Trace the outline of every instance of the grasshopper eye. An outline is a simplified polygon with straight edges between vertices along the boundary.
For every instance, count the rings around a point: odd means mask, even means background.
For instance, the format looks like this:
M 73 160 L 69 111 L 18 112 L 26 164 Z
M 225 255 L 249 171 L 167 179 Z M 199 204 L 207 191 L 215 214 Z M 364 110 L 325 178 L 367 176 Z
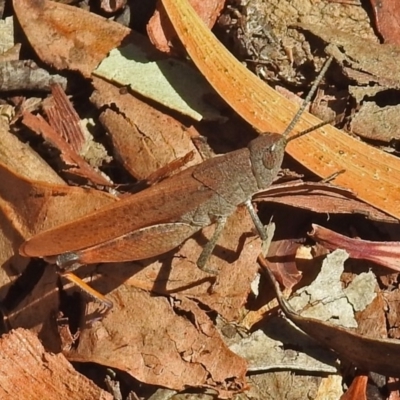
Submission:
M 276 167 L 277 160 L 276 147 L 277 149 L 276 143 L 273 143 L 270 147 L 266 148 L 266 149 L 263 155 L 263 159 L 262 159 L 264 167 L 269 170 L 271 170 L 275 167 Z

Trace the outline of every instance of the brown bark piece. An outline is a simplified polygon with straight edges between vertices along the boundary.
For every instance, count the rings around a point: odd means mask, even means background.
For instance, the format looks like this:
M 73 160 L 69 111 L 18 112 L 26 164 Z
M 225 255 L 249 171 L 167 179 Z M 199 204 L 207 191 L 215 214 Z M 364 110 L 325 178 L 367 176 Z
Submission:
M 376 30 L 380 33 L 385 43 L 389 43 L 399 45 L 400 43 L 400 27 L 399 23 L 400 17 L 400 10 L 399 3 L 395 0 L 388 0 L 384 1 L 370 0 L 371 6 L 371 10 L 375 17 Z
M 113 48 L 118 47 L 124 38 L 129 34 L 130 30 L 115 22 L 103 18 L 78 8 L 46 0 L 37 1 L 25 0 L 13 0 L 14 10 L 20 24 L 33 48 L 42 61 L 59 69 L 69 69 L 81 72 L 87 78 L 95 68 Z
M 185 156 L 189 151 L 194 151 L 195 156 L 188 166 L 199 163 L 201 158 L 189 137 L 187 129 L 180 122 L 140 100 L 130 93 L 121 94 L 119 88 L 99 78 L 93 77 L 93 84 L 96 90 L 91 97 L 91 101 L 99 108 L 106 108 L 100 116 L 100 120 L 108 131 L 113 142 L 115 155 L 135 178 L 143 180 L 160 168 L 180 157 Z M 114 111 L 116 106 L 119 111 Z
M 400 291 L 397 287 L 394 291 L 387 291 L 383 293 L 383 295 L 387 305 L 387 315 L 388 331 L 389 337 L 393 338 L 400 339 Z
M 49 120 L 50 125 L 56 130 L 63 139 L 68 142 L 74 151 L 79 154 L 81 151 L 85 140 L 84 135 L 79 124 L 80 124 L 80 118 L 65 93 L 59 85 L 53 85 L 51 89 L 53 97 L 50 101 L 45 102 L 43 108 Z
M 177 41 L 176 33 L 170 23 L 168 17 L 160 3 L 158 3 L 157 9 L 147 25 L 147 32 L 150 39 L 157 49 L 170 54 L 172 44 Z M 225 0 L 190 0 L 190 3 L 204 23 L 210 28 L 214 25 L 225 3 Z
M 71 360 L 87 362 L 95 362 L 125 371 L 145 383 L 163 386 L 177 390 L 181 390 L 188 386 L 211 387 L 219 391 L 224 398 L 229 393 L 243 389 L 245 382 L 246 362 L 227 349 L 212 322 L 204 311 L 193 301 L 180 296 L 170 302 L 164 297 L 152 297 L 140 290 L 123 285 L 109 296 L 114 302 L 114 308 L 100 321 L 94 322 L 91 328 L 83 331 L 80 337 L 78 348 L 67 353 L 66 356 Z
M 80 155 L 76 153 L 68 143 L 39 115 L 36 116 L 27 112 L 23 116 L 23 124 L 31 129 L 38 134 L 40 134 L 55 147 L 60 150 L 63 159 L 67 164 L 73 166 L 67 171 L 69 172 L 87 179 L 95 184 L 106 186 L 110 186 L 111 184 L 109 180 L 89 165 Z
M 74 370 L 72 366 L 61 353 L 57 355 L 46 352 L 37 337 L 26 330 L 18 329 L 0 338 L 0 345 L 0 397 L 5 400 L 20 398 L 26 400 L 34 400 L 38 399 L 47 400 L 59 399 L 78 400 L 84 399 L 89 400 L 111 400 L 112 396 L 94 385 L 91 381 Z

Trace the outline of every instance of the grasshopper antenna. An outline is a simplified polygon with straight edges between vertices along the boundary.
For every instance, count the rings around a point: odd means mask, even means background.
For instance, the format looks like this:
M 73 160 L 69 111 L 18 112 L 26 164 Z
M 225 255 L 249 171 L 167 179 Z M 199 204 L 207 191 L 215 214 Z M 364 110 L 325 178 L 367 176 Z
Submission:
M 315 80 L 312 85 L 310 90 L 296 114 L 285 130 L 282 135 L 283 137 L 287 137 L 291 132 L 299 120 L 305 109 L 310 102 L 312 97 L 330 65 L 334 57 L 330 56 L 326 61 Z M 309 129 L 298 134 L 288 138 L 288 141 L 294 140 L 294 139 L 304 135 L 329 123 L 330 122 L 324 122 Z

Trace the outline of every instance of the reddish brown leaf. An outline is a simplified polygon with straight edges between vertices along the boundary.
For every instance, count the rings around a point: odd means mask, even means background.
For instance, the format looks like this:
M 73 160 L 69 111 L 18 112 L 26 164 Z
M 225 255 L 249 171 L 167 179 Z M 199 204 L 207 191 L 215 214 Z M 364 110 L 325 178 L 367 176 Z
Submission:
M 163 8 L 159 2 L 157 9 L 147 25 L 147 32 L 152 43 L 160 50 L 167 53 L 171 52 L 171 44 L 177 41 L 177 36 Z M 225 3 L 225 0 L 190 0 L 191 4 L 199 16 L 210 29 L 215 23 Z
M 383 1 L 375 0 L 370 0 L 371 6 L 371 10 L 373 11 L 375 18 L 376 29 L 381 35 L 385 43 L 400 44 L 400 26 L 399 22 L 400 18 L 400 8 L 399 3 L 395 0 L 387 0 Z
M 77 348 L 67 353 L 68 359 L 83 362 L 95 362 L 125 371 L 143 382 L 181 390 L 188 386 L 196 386 L 211 387 L 217 390 L 222 397 L 226 397 L 245 387 L 245 375 L 247 363 L 229 350 L 223 342 L 212 322 L 204 311 L 193 301 L 178 295 L 172 302 L 163 297 L 150 296 L 143 291 L 122 285 L 110 295 L 114 302 L 114 308 L 100 321 L 95 322 L 91 328 L 83 331 Z
M 184 157 L 189 151 L 194 151 L 195 157 L 187 166 L 199 163 L 201 159 L 188 134 L 188 130 L 179 121 L 147 104 L 129 93 L 121 94 L 118 88 L 102 79 L 94 77 L 93 83 L 96 89 L 90 99 L 98 108 L 103 110 L 100 116 L 100 120 L 109 133 L 112 141 L 115 156 L 135 178 L 141 180 L 146 179 L 157 170 L 180 157 Z
M 254 196 L 255 201 L 275 202 L 320 213 L 335 214 L 340 214 L 344 213 L 349 214 L 357 213 L 365 215 L 374 220 L 397 223 L 397 219 L 393 218 L 373 207 L 357 199 L 351 191 L 328 183 L 318 182 L 317 183 L 311 182 L 296 181 L 279 184 L 275 184 Z
M 61 353 L 56 355 L 45 351 L 38 338 L 27 330 L 19 329 L 3 336 L 0 341 L 0 352 L 1 356 L 0 371 L 0 398 L 5 399 L 20 398 L 26 400 L 46 399 L 73 400 L 99 400 L 111 400 L 113 396 L 99 388 L 87 378 L 77 372 Z
M 351 384 L 349 388 L 343 396 L 341 396 L 340 400 L 367 400 L 366 391 L 367 384 L 368 380 L 368 376 L 366 375 L 362 375 L 356 377 Z
M 400 271 L 400 242 L 376 242 L 353 238 L 349 238 L 321 226 L 314 224 L 312 224 L 313 230 L 309 234 L 310 237 L 330 250 L 339 249 L 343 249 L 347 251 L 351 258 L 368 260 L 393 270 Z
M 79 8 L 66 5 L 61 3 L 44 0 L 39 1 L 23 0 L 14 0 L 13 4 L 15 13 L 22 28 L 31 45 L 42 61 L 58 69 L 67 69 L 80 71 L 85 76 L 89 76 L 94 69 L 106 56 L 111 50 L 117 47 L 130 32 L 130 30 L 115 22 L 103 18 Z

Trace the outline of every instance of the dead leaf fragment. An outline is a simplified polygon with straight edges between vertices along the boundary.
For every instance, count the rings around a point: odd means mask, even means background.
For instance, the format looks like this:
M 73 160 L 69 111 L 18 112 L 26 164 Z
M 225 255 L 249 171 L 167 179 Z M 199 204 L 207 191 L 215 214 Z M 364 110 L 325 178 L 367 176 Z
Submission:
M 328 183 L 320 182 L 310 182 L 296 181 L 279 184 L 275 184 L 264 190 L 256 194 L 253 198 L 254 201 L 274 202 L 312 211 L 317 213 L 336 214 L 362 214 L 373 220 L 380 221 L 398 223 L 398 220 L 357 199 L 355 195 L 349 190 Z
M 23 30 L 30 43 L 39 57 L 42 61 L 59 69 L 66 69 L 79 71 L 88 78 L 92 72 L 102 59 L 104 59 L 111 49 L 118 47 L 124 38 L 129 34 L 130 30 L 115 22 L 103 18 L 79 8 L 46 0 L 37 1 L 25 0 L 13 0 L 14 11 Z
M 22 398 L 26 400 L 34 400 L 39 399 L 48 400 L 56 398 L 62 400 L 79 400 L 83 399 L 90 400 L 111 400 L 112 396 L 94 385 L 90 380 L 77 372 L 61 353 L 57 355 L 46 352 L 37 337 L 26 330 L 18 329 L 3 336 L 0 341 L 0 356 L 1 360 L 0 371 L 0 398 L 8 399 Z
M 356 238 L 349 238 L 321 226 L 314 224 L 312 226 L 313 230 L 309 234 L 310 237 L 330 250 L 339 249 L 343 249 L 347 251 L 351 258 L 368 260 L 393 270 L 400 271 L 400 261 L 399 257 L 400 251 L 400 242 L 377 242 L 364 240 Z
M 0 85 L 0 91 L 2 92 L 22 90 L 29 90 L 50 91 L 51 85 L 57 83 L 65 89 L 67 83 L 67 79 L 57 74 L 51 74 L 43 68 L 39 68 L 35 62 L 30 60 L 17 60 L 13 61 L 0 62 L 0 74 L 1 78 Z
M 132 32 L 129 37 L 130 42 L 112 50 L 108 56 L 97 67 L 93 74 L 121 86 L 127 86 L 139 95 L 156 102 L 169 109 L 174 110 L 195 120 L 199 121 L 203 119 L 208 120 L 220 121 L 224 120 L 220 112 L 207 101 L 207 96 L 215 95 L 214 90 L 197 70 L 183 61 L 167 56 L 155 50 L 148 41 L 136 33 Z
M 167 53 L 171 52 L 171 47 L 176 39 L 176 34 L 172 27 L 164 10 L 160 3 L 158 3 L 157 9 L 147 25 L 147 32 L 151 41 L 155 46 L 159 50 Z M 190 0 L 191 5 L 204 23 L 210 28 L 212 28 L 220 13 L 225 4 L 225 0 Z
M 80 337 L 78 348 L 66 353 L 68 359 L 83 362 L 95 362 L 125 371 L 141 381 L 150 384 L 158 385 L 177 390 L 181 390 L 188 386 L 196 387 L 213 387 L 224 397 L 244 388 L 245 382 L 246 362 L 227 349 L 207 314 L 192 300 L 178 297 L 170 303 L 166 298 L 150 296 L 146 292 L 121 285 L 110 297 L 114 302 L 114 308 L 100 321 L 94 323 L 91 328 L 83 331 Z
M 394 0 L 380 2 L 376 0 L 370 0 L 371 6 L 371 11 L 373 12 L 375 19 L 375 25 L 377 30 L 382 37 L 385 43 L 390 43 L 398 45 L 400 44 L 400 26 L 399 28 L 400 9 L 398 3 Z
M 374 339 L 366 336 L 362 336 L 338 326 L 312 318 L 305 318 L 294 312 L 288 302 L 284 298 L 280 290 L 279 285 L 272 274 L 266 267 L 265 270 L 273 283 L 278 300 L 285 316 L 303 331 L 324 345 L 332 349 L 342 358 L 346 359 L 351 362 L 362 371 L 370 371 L 379 373 L 383 375 L 396 377 L 400 376 L 400 367 L 397 360 L 400 355 L 400 340 Z
M 107 130 L 113 143 L 113 148 L 117 159 L 121 161 L 130 174 L 140 181 L 146 179 L 155 171 L 180 157 L 184 156 L 190 151 L 194 151 L 196 156 L 187 166 L 194 165 L 202 161 L 190 138 L 186 128 L 177 120 L 151 106 L 128 93 L 122 95 L 117 87 L 99 78 L 93 77 L 93 84 L 96 90 L 90 98 L 97 108 L 104 110 L 100 116 L 100 120 Z

